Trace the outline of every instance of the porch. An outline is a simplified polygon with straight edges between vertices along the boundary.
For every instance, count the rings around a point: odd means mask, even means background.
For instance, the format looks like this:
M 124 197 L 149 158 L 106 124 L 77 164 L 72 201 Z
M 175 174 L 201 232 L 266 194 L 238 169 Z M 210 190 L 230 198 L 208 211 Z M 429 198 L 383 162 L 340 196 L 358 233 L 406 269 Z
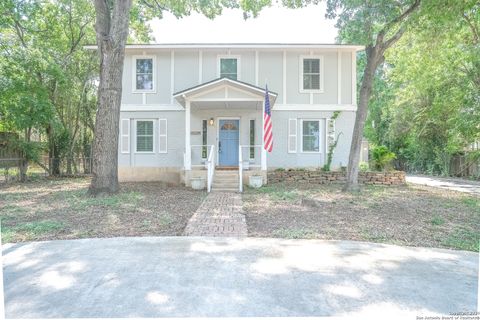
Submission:
M 190 187 L 192 178 L 202 178 L 206 181 L 208 193 L 210 192 L 216 176 L 215 169 L 228 169 L 236 175 L 237 191 L 242 191 L 243 185 L 251 175 L 261 175 L 266 183 L 267 160 L 267 154 L 263 146 L 263 108 L 265 101 L 265 89 L 250 84 L 227 78 L 220 78 L 182 91 L 174 94 L 174 98 L 185 108 L 185 141 L 183 182 Z M 269 91 L 270 104 L 272 108 L 278 94 Z M 229 189 L 233 189 L 231 178 L 229 182 Z

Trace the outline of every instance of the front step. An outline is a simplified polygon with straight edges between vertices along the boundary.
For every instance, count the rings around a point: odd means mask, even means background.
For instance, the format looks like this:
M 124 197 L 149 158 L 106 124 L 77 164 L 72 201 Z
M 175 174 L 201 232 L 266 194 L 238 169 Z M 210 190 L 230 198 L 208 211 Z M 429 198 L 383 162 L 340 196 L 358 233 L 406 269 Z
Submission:
M 213 178 L 211 191 L 218 192 L 239 192 L 239 176 L 238 171 L 230 170 L 222 170 L 220 171 L 216 170 Z

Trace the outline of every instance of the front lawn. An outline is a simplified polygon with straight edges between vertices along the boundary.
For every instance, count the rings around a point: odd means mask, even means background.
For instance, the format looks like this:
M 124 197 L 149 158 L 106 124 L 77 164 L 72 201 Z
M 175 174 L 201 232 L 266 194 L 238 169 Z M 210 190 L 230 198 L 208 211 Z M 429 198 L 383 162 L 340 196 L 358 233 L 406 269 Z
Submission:
M 248 188 L 243 195 L 244 207 L 246 213 L 249 236 L 267 237 L 357 240 L 415 246 L 440 247 L 474 251 L 478 251 L 480 239 L 480 198 L 452 191 L 412 185 L 399 187 L 364 186 L 360 194 L 341 193 L 341 185 L 318 185 L 277 183 L 256 190 Z
M 89 179 L 79 178 L 67 179 L 41 179 L 37 181 L 25 183 L 15 183 L 0 186 L 0 217 L 2 221 L 2 242 L 11 242 L 98 237 L 131 236 L 173 236 L 182 234 L 188 220 L 198 207 L 206 194 L 202 192 L 197 192 L 181 187 L 166 187 L 159 183 L 130 183 L 122 184 L 121 192 L 115 195 L 101 198 L 94 198 L 87 195 Z

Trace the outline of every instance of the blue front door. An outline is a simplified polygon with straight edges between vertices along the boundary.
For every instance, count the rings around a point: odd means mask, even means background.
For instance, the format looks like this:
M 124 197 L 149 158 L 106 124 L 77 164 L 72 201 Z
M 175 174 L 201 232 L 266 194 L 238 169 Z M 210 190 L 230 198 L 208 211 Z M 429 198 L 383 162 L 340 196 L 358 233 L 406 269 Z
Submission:
M 218 147 L 219 153 L 219 166 L 238 166 L 239 139 L 239 120 L 219 120 L 219 143 Z

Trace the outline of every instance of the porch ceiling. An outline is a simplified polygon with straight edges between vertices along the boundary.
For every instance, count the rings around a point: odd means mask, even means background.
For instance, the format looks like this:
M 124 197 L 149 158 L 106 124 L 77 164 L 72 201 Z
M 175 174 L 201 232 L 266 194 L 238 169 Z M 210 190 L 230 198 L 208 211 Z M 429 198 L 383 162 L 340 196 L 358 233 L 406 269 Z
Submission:
M 185 108 L 186 101 L 190 101 L 191 106 L 198 109 L 219 109 L 240 108 L 259 109 L 263 106 L 265 94 L 265 89 L 243 82 L 226 78 L 221 78 L 183 90 L 174 94 L 174 98 Z M 275 103 L 277 94 L 269 91 L 269 97 L 271 108 Z

